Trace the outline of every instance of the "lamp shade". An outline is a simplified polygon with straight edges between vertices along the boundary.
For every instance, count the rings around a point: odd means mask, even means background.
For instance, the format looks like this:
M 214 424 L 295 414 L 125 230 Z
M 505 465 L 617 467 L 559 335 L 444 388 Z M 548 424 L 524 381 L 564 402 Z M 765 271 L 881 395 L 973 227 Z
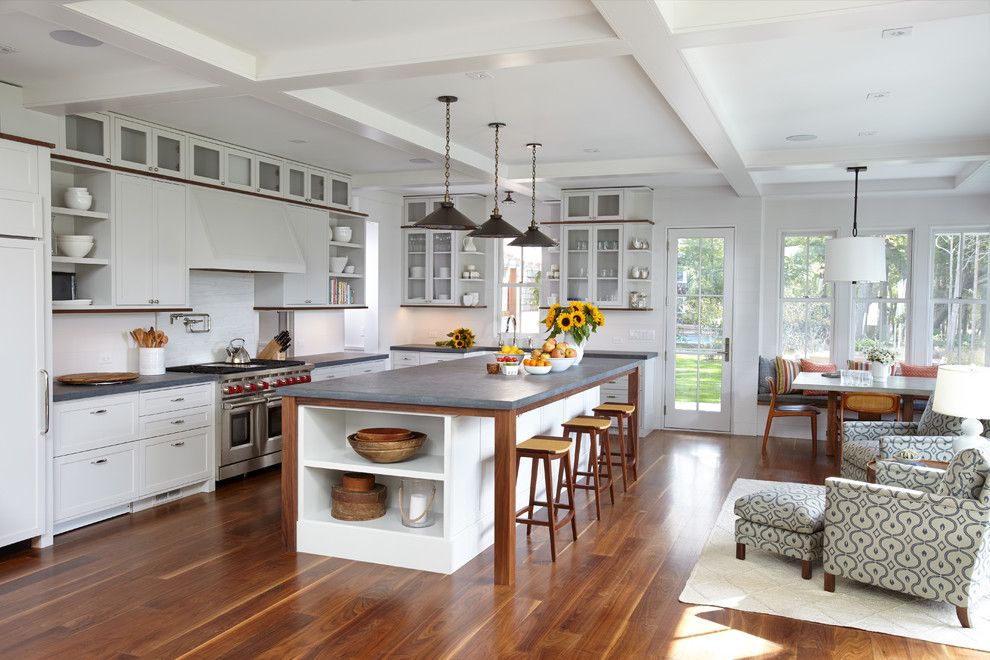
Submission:
M 937 413 L 957 417 L 977 419 L 990 419 L 990 368 L 986 367 L 957 365 L 939 366 L 932 408 Z
M 471 230 L 475 229 L 479 226 L 458 210 L 457 210 L 452 202 L 445 199 L 437 209 L 413 225 L 419 229 L 456 230 Z
M 825 244 L 825 277 L 826 281 L 851 282 L 878 282 L 887 280 L 885 240 L 881 237 L 861 236 L 828 239 Z
M 469 236 L 479 238 L 517 238 L 522 236 L 522 232 L 503 219 L 500 214 L 493 213 L 488 220 L 479 227 L 468 234 Z

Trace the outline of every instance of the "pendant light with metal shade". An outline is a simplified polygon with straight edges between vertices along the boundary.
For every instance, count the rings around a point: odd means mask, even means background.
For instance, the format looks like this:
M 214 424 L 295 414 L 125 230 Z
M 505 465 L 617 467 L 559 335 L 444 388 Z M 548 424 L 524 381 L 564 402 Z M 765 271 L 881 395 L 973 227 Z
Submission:
M 504 197 L 501 204 L 515 204 L 516 200 L 512 196 L 512 191 L 507 189 L 505 197 Z
M 887 280 L 885 240 L 881 237 L 862 237 L 858 235 L 857 215 L 858 211 L 858 182 L 860 172 L 867 170 L 866 166 L 847 167 L 847 171 L 855 173 L 853 225 L 851 237 L 832 238 L 825 242 L 825 277 L 826 281 L 849 282 L 880 282 Z
M 525 247 L 531 247 L 548 248 L 555 247 L 559 244 L 549 236 L 541 232 L 538 228 L 536 217 L 536 154 L 537 148 L 543 146 L 539 143 L 528 143 L 526 146 L 532 149 L 532 171 L 531 222 L 529 227 L 520 238 L 510 242 L 510 246 Z
M 444 95 L 436 99 L 446 105 L 445 122 L 444 191 L 444 198 L 439 208 L 435 210 L 417 222 L 413 226 L 420 229 L 455 230 L 470 230 L 475 229 L 479 226 L 455 208 L 449 192 L 450 148 L 450 104 L 458 100 L 456 96 Z
M 474 231 L 470 232 L 468 236 L 479 238 L 516 238 L 522 236 L 521 232 L 503 219 L 500 213 L 498 196 L 499 192 L 499 130 L 506 125 L 500 122 L 492 122 L 487 125 L 495 130 L 495 172 L 495 185 L 493 198 L 495 206 L 489 219 Z

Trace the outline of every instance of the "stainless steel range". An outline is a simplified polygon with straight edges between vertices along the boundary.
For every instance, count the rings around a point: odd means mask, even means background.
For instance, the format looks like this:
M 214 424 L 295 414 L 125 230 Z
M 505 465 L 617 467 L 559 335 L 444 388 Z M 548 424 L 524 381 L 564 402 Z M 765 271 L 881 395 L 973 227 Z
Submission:
M 288 385 L 310 382 L 312 365 L 299 361 L 285 360 L 256 360 L 242 364 L 231 364 L 223 362 L 169 367 L 167 371 L 213 374 L 221 376 L 218 382 L 219 393 L 218 420 L 217 479 L 225 479 L 281 462 L 282 437 L 281 400 L 278 388 Z

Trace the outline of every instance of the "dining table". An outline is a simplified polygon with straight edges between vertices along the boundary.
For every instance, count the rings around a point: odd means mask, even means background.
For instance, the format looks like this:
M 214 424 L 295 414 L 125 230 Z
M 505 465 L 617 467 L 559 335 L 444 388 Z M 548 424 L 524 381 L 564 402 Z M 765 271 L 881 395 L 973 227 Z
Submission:
M 913 421 L 914 401 L 919 398 L 928 398 L 934 393 L 936 378 L 890 376 L 884 381 L 874 380 L 868 385 L 845 382 L 839 377 L 827 377 L 823 373 L 807 372 L 800 372 L 792 383 L 795 390 L 825 391 L 827 395 L 827 431 L 826 456 L 835 456 L 838 450 L 839 430 L 839 398 L 842 393 L 851 392 L 871 392 L 900 395 L 904 409 L 900 418 L 904 421 Z

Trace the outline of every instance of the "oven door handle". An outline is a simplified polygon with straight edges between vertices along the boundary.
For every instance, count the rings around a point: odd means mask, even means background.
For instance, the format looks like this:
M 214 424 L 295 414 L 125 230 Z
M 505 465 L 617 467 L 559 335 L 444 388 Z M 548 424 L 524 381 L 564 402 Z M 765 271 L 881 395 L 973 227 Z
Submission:
M 253 406 L 265 403 L 265 399 L 261 398 L 257 398 L 255 399 L 243 400 L 232 403 L 223 403 L 223 410 L 230 411 Z

